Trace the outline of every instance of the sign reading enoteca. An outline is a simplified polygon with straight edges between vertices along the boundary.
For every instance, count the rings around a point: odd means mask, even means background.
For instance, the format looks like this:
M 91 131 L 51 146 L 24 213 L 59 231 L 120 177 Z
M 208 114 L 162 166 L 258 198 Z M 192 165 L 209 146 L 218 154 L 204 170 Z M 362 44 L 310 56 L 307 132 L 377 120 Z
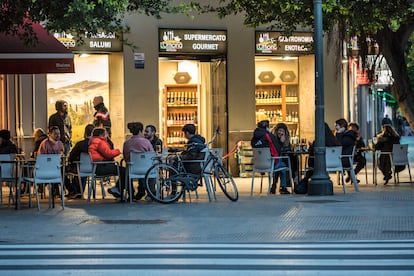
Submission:
M 185 53 L 192 54 L 225 54 L 227 49 L 227 35 L 226 31 L 208 30 L 195 30 L 173 29 L 159 29 L 159 53 L 168 53 L 172 54 L 177 53 L 181 54 Z
M 308 54 L 313 53 L 313 33 L 294 32 L 288 37 L 284 36 L 282 32 L 260 31 L 256 31 L 255 36 L 255 53 L 265 55 L 295 55 Z

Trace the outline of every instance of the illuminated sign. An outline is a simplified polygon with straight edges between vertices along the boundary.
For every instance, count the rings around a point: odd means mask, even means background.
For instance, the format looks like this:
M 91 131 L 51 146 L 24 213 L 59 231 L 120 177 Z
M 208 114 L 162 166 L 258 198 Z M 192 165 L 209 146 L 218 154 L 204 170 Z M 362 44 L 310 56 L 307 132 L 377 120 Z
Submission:
M 284 36 L 282 32 L 260 31 L 256 31 L 255 36 L 255 50 L 256 54 L 267 55 L 294 55 L 309 54 L 313 52 L 313 33 L 305 33 L 295 32 L 289 37 Z
M 89 52 L 87 53 L 96 52 L 100 52 L 104 53 L 113 52 L 122 52 L 123 48 L 122 37 L 117 35 L 113 33 L 107 33 L 101 32 L 93 35 L 86 33 L 82 36 L 83 44 L 80 44 L 77 37 L 69 33 L 55 33 L 53 36 L 69 49 L 75 52 Z
M 185 53 L 190 54 L 225 54 L 227 50 L 227 35 L 226 31 L 202 30 L 165 29 L 159 29 L 159 52 L 173 54 L 181 54 Z

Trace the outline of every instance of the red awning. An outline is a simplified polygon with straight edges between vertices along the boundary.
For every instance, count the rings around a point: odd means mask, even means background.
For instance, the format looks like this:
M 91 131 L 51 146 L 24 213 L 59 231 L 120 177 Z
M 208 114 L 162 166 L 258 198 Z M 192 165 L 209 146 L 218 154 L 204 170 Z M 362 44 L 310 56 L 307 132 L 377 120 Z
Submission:
M 17 36 L 5 35 L 4 33 L 0 33 L 0 74 L 32 74 L 55 73 L 74 73 L 74 57 L 73 53 L 54 37 L 47 32 L 40 24 L 33 23 L 33 29 L 38 38 L 38 43 L 35 47 L 25 46 L 24 43 Z

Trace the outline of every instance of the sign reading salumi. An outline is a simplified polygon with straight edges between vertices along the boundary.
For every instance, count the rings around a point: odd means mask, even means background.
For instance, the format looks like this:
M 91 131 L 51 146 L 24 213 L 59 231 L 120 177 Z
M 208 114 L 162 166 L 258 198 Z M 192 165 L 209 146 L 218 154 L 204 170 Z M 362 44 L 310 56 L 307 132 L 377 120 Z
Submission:
M 195 30 L 173 29 L 159 29 L 159 52 L 175 54 L 175 53 L 184 54 L 182 53 L 191 54 L 225 54 L 227 47 L 227 35 L 226 31 L 206 30 Z
M 295 55 L 308 54 L 313 52 L 313 34 L 311 33 L 294 32 L 291 36 L 287 37 L 280 32 L 260 31 L 256 31 L 255 36 L 255 50 L 256 54 L 267 55 Z
M 122 35 L 118 35 L 113 33 L 108 33 L 102 32 L 95 34 L 90 34 L 86 33 L 82 35 L 83 43 L 81 44 L 77 43 L 78 36 L 67 33 L 55 33 L 54 37 L 58 40 L 65 46 L 69 49 L 75 52 L 77 51 L 89 53 L 90 52 L 99 52 L 103 53 L 116 52 L 122 52 L 123 50 Z

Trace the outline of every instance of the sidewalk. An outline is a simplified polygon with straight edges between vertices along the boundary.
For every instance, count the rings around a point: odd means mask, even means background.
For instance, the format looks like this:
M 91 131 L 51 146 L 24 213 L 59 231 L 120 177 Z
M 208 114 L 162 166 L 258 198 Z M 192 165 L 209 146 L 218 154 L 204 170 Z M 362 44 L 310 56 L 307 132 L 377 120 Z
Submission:
M 400 184 L 395 186 L 393 180 L 385 187 L 380 176 L 378 186 L 372 185 L 372 169 L 368 167 L 368 185 L 363 170 L 359 175 L 361 192 L 355 192 L 354 187 L 347 183 L 347 194 L 334 182 L 334 196 L 280 195 L 266 195 L 267 177 L 263 183 L 264 194 L 258 194 L 261 179 L 256 176 L 254 197 L 250 196 L 251 178 L 235 178 L 241 196 L 237 202 L 231 202 L 218 190 L 217 201 L 209 202 L 204 186 L 199 188 L 199 200 L 192 196 L 192 202 L 183 202 L 167 205 L 151 202 L 121 203 L 110 197 L 87 204 L 84 200 L 66 200 L 64 211 L 56 200 L 56 209 L 48 209 L 47 199 L 43 200 L 40 209 L 27 207 L 28 198 L 23 198 L 22 209 L 17 211 L 12 207 L 8 208 L 6 199 L 0 210 L 0 274 L 9 275 L 161 275 L 359 275 L 414 275 L 414 184 L 405 183 L 409 180 L 407 170 L 400 174 Z M 4 200 L 9 192 L 4 188 Z
M 264 178 L 263 194 L 259 195 L 260 178 L 256 176 L 254 197 L 250 197 L 251 178 L 236 178 L 240 196 L 238 202 L 230 202 L 219 189 L 217 192 L 218 200 L 209 203 L 204 187 L 199 188 L 200 199 L 192 198 L 192 202 L 183 202 L 167 205 L 159 204 L 154 202 L 120 203 L 109 196 L 104 200 L 99 199 L 89 204 L 82 200 L 66 200 L 64 210 L 59 206 L 60 200 L 56 200 L 56 209 L 48 209 L 46 199 L 41 206 L 41 211 L 27 207 L 27 198 L 23 199 L 22 210 L 16 211 L 13 207 L 7 208 L 7 199 L 8 191 L 4 188 L 4 198 L 0 213 L 1 243 L 100 243 L 115 242 L 119 243 L 202 242 L 258 242 L 262 243 L 281 241 L 324 241 L 414 239 L 414 184 L 404 183 L 395 186 L 392 179 L 387 186 L 383 185 L 382 177 L 378 174 L 379 182 L 377 186 L 372 185 L 372 168 L 368 167 L 368 184 L 366 184 L 364 171 L 359 172 L 360 192 L 355 192 L 353 185 L 347 184 L 347 193 L 343 194 L 342 187 L 334 183 L 334 196 L 278 195 L 266 196 L 268 179 Z M 410 160 L 414 160 L 414 139 L 410 138 Z M 400 181 L 405 182 L 409 181 L 407 169 L 400 174 Z M 331 179 L 336 179 L 332 174 Z
M 104 200 L 99 199 L 89 204 L 82 200 L 67 200 L 65 210 L 61 209 L 58 201 L 55 209 L 48 209 L 46 200 L 42 205 L 39 213 L 36 208 L 27 208 L 27 200 L 23 201 L 22 210 L 17 211 L 7 205 L 0 208 L 1 243 L 96 243 L 117 242 L 121 243 L 198 242 L 263 242 L 288 241 L 320 241 L 414 239 L 414 186 L 408 183 L 402 183 L 396 186 L 392 182 L 386 186 L 380 184 L 376 186 L 371 184 L 365 185 L 361 176 L 360 192 L 355 192 L 352 186 L 348 184 L 347 193 L 343 194 L 342 187 L 334 184 L 335 195 L 330 196 L 284 195 L 258 195 L 260 179 L 256 179 L 254 197 L 249 197 L 251 178 L 235 178 L 241 194 L 238 202 L 230 202 L 221 192 L 217 190 L 218 200 L 209 203 L 205 190 L 201 187 L 199 200 L 192 196 L 192 202 L 183 202 L 167 205 L 159 204 L 154 202 L 120 203 L 110 197 Z M 406 177 L 402 175 L 400 180 L 405 181 Z M 268 187 L 264 180 L 264 191 Z

